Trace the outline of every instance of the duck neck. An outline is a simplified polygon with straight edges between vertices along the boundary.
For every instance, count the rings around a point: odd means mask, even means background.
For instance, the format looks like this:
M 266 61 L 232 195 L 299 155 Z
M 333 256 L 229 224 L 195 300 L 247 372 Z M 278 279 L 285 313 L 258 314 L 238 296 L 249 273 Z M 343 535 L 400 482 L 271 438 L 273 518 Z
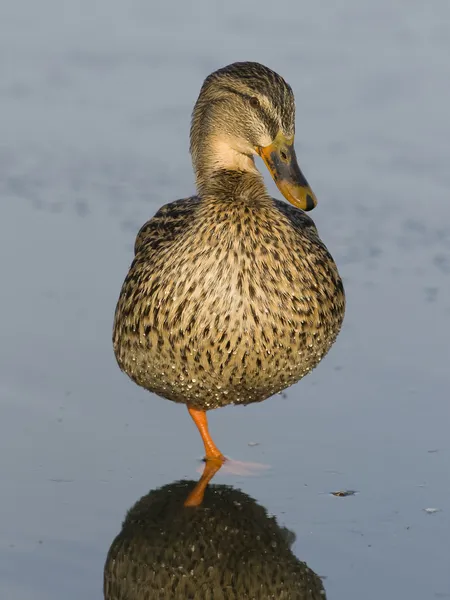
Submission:
M 240 199 L 253 204 L 267 201 L 270 198 L 261 175 L 249 172 L 232 169 L 217 169 L 211 173 L 207 179 L 200 182 L 197 179 L 197 188 L 199 196 L 205 200 L 209 199 L 215 201 L 219 200 L 228 202 Z
M 247 196 L 255 198 L 267 197 L 268 193 L 262 176 L 255 165 L 253 157 L 234 149 L 232 145 L 225 137 L 214 134 L 205 137 L 196 144 L 191 146 L 191 150 L 198 194 L 202 197 L 209 196 L 226 196 L 231 199 L 242 196 Z

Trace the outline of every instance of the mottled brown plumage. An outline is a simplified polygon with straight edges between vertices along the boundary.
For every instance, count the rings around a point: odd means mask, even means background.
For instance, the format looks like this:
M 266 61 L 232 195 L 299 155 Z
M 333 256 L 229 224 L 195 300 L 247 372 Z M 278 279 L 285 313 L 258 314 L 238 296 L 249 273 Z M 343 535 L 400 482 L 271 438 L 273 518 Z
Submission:
M 111 545 L 104 568 L 104 600 L 325 600 L 326 596 L 320 577 L 294 555 L 290 547 L 295 538 L 293 533 L 279 525 L 274 517 L 268 516 L 266 510 L 246 494 L 229 486 L 213 485 L 206 492 L 203 506 L 199 509 L 183 509 L 183 499 L 193 488 L 194 482 L 180 481 L 153 491 L 139 500 L 126 516 L 122 529 Z
M 260 173 L 255 167 L 253 154 L 262 154 L 283 194 L 294 204 L 310 207 L 314 196 L 298 168 L 292 144 L 294 129 L 294 102 L 292 90 L 279 75 L 257 63 L 236 63 L 209 76 L 204 83 L 193 113 L 191 133 L 191 150 L 196 177 L 198 195 L 163 206 L 139 231 L 135 245 L 135 257 L 122 288 L 115 315 L 113 342 L 119 366 L 139 385 L 166 398 L 204 411 L 230 404 L 246 404 L 263 400 L 293 384 L 314 368 L 329 349 L 339 332 L 344 315 L 345 299 L 342 283 L 332 257 L 320 239 L 313 221 L 301 210 L 269 196 Z

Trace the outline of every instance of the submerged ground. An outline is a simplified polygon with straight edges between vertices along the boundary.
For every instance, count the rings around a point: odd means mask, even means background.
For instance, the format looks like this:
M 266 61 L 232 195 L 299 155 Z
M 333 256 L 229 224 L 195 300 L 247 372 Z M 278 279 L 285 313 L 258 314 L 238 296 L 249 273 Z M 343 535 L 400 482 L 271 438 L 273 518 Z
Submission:
M 189 115 L 204 77 L 215 68 L 236 60 L 258 60 L 280 72 L 291 84 L 297 97 L 297 153 L 302 168 L 320 202 L 312 217 L 341 270 L 348 298 L 347 316 L 340 339 L 318 369 L 282 396 L 252 407 L 223 409 L 211 415 L 211 429 L 220 448 L 233 458 L 270 464 L 272 468 L 255 479 L 218 474 L 215 482 L 240 488 L 296 535 L 292 552 L 322 577 L 329 599 L 406 598 L 416 600 L 450 597 L 448 534 L 450 524 L 449 359 L 450 279 L 448 70 L 450 5 L 443 0 L 427 5 L 420 1 L 321 4 L 228 2 L 216 10 L 207 1 L 177 7 L 110 1 L 67 3 L 47 0 L 4 5 L 0 10 L 0 272 L 2 276 L 0 334 L 0 472 L 2 491 L 0 526 L 0 597 L 10 600 L 52 600 L 102 597 L 102 573 L 106 555 L 128 509 L 146 493 L 184 478 L 195 479 L 202 443 L 183 407 L 159 399 L 134 386 L 116 367 L 110 342 L 113 311 L 139 226 L 164 203 L 194 192 L 188 150 Z M 330 491 L 357 489 L 354 497 L 333 497 Z

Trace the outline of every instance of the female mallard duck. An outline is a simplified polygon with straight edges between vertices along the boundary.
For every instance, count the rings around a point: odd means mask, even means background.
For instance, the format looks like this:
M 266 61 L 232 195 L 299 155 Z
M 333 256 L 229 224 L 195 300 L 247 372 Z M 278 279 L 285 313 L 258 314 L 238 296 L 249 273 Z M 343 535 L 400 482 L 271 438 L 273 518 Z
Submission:
M 122 288 L 115 314 L 113 342 L 118 365 L 139 385 L 174 402 L 185 403 L 203 439 L 207 459 L 225 460 L 208 433 L 206 411 L 226 405 L 259 402 L 292 385 L 313 369 L 328 351 L 338 334 L 344 317 L 345 295 L 336 264 L 319 236 L 314 223 L 303 211 L 313 209 L 317 201 L 298 165 L 293 144 L 295 109 L 293 91 L 281 76 L 261 64 L 243 61 L 215 71 L 206 79 L 194 108 L 191 129 L 191 151 L 198 195 L 166 204 L 139 231 L 135 244 L 135 257 Z M 256 154 L 262 157 L 279 189 L 292 206 L 270 197 L 252 157 Z

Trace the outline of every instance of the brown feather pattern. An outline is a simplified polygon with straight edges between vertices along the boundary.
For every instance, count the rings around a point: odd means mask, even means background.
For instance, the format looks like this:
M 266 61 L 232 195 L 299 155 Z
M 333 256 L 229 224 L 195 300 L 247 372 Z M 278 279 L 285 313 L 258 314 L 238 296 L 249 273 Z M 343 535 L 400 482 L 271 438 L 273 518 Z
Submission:
M 240 66 L 207 78 L 194 111 L 191 142 L 199 195 L 166 204 L 139 230 L 135 245 L 135 256 L 120 293 L 114 321 L 113 344 L 119 366 L 139 385 L 165 398 L 205 410 L 231 404 L 246 404 L 263 400 L 295 383 L 314 368 L 328 351 L 340 331 L 345 309 L 344 289 L 335 263 L 319 236 L 313 221 L 302 211 L 269 196 L 259 173 L 250 165 L 248 170 L 214 167 L 218 159 L 208 147 L 212 135 L 235 139 L 235 125 L 242 118 L 248 129 L 258 117 L 250 106 L 242 113 L 242 96 L 221 90 L 231 85 L 254 94 L 266 94 L 262 102 L 271 103 L 271 114 L 279 117 L 279 126 L 286 131 L 286 111 L 290 110 L 293 123 L 293 107 L 285 100 L 293 94 L 279 75 L 267 75 L 268 68 L 252 63 L 239 63 Z M 208 98 L 224 99 L 205 112 L 204 89 L 209 90 Z M 235 111 L 230 119 L 217 118 L 226 103 L 228 115 Z M 217 84 L 212 93 L 211 80 Z

